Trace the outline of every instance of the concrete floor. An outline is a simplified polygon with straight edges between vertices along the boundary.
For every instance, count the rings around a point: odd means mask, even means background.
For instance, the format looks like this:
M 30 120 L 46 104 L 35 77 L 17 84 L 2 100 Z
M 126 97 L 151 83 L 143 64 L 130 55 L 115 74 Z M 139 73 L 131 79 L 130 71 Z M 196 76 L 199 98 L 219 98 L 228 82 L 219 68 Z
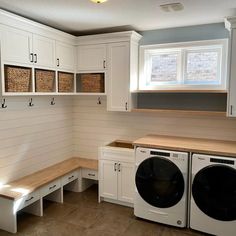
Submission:
M 19 213 L 18 218 L 18 232 L 15 236 L 95 236 L 122 236 L 120 235 L 129 236 L 199 236 L 204 234 L 186 229 L 181 229 L 147 221 L 136 218 L 133 214 L 133 210 L 134 209 L 104 202 L 100 203 L 97 202 L 98 196 L 97 197 L 98 190 L 96 184 L 89 189 L 82 193 L 65 192 L 64 197 L 64 203 L 61 204 L 44 201 L 44 217 L 38 217 L 23 213 Z M 12 234 L 0 230 L 0 236 L 8 236 Z

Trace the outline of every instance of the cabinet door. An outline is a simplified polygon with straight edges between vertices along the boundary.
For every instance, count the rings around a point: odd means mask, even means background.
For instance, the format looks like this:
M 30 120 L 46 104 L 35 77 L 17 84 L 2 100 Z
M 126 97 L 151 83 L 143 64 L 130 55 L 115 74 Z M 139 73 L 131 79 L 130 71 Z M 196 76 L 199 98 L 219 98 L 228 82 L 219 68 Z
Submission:
M 109 44 L 108 49 L 108 88 L 107 109 L 110 111 L 128 111 L 129 107 L 129 77 L 130 73 L 129 69 L 130 65 L 129 54 L 129 43 L 123 42 L 125 43 L 115 43 Z
M 55 40 L 53 40 L 49 38 L 34 34 L 33 37 L 33 45 L 34 57 L 34 61 L 35 65 L 39 66 L 48 67 L 55 67 Z
M 2 32 L 1 33 L 1 44 L 2 42 L 1 49 L 2 59 L 4 62 L 9 62 L 19 64 L 32 64 L 31 60 L 32 60 L 30 53 L 32 53 L 32 34 L 28 32 L 9 27 L 1 27 Z
M 67 44 L 59 42 L 57 42 L 56 45 L 56 53 L 57 67 L 64 70 L 74 71 L 75 67 L 75 47 L 72 45 Z
M 102 44 L 97 44 L 99 45 L 94 45 L 78 46 L 77 54 L 78 56 L 78 70 L 94 71 L 99 70 L 97 71 L 106 69 L 106 45 Z
M 127 202 L 133 203 L 134 199 L 135 186 L 134 177 L 134 165 L 135 164 L 122 162 L 118 164 L 118 200 L 122 201 Z
M 236 117 L 236 29 L 233 29 L 231 33 L 231 52 L 230 71 L 230 78 L 229 82 L 228 107 L 228 116 L 235 117 Z
M 100 196 L 105 197 L 112 199 L 117 199 L 117 172 L 116 167 L 117 163 L 113 161 L 101 160 L 99 162 L 100 167 L 99 171 L 100 176 L 99 183 L 100 192 Z

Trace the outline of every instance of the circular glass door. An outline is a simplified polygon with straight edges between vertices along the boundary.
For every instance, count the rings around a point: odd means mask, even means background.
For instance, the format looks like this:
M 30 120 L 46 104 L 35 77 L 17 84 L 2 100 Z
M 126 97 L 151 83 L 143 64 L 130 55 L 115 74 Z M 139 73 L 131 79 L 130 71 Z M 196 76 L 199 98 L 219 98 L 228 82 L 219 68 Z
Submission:
M 217 165 L 213 165 L 204 168 L 197 173 L 193 181 L 192 190 L 192 195 L 194 199 L 196 204 L 200 210 L 210 217 L 217 220 L 226 221 L 231 221 L 236 220 L 236 170 L 232 168 L 227 166 Z
M 171 207 L 177 204 L 181 199 L 183 195 L 185 186 L 184 181 L 183 175 L 179 169 L 174 163 L 169 160 L 165 158 L 155 156 L 147 159 L 142 162 L 137 169 L 135 179 L 137 190 L 141 197 L 148 203 L 153 206 L 161 208 L 166 208 Z

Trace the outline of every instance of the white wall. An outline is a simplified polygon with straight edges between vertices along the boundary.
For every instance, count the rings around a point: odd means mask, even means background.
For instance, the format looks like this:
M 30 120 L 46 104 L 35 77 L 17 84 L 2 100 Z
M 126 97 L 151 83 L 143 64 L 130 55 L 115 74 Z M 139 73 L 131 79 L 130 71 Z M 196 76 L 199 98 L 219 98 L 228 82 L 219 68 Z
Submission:
M 236 119 L 196 117 L 190 116 L 175 116 L 156 114 L 142 113 L 106 112 L 106 99 L 102 97 L 102 104 L 97 106 L 97 97 L 89 96 L 78 96 L 73 98 L 69 96 L 55 97 L 56 101 L 56 106 L 50 106 L 50 97 L 33 97 L 33 101 L 35 106 L 31 108 L 27 106 L 29 97 L 13 97 L 6 100 L 8 107 L 7 109 L 0 109 L 0 184 L 8 182 L 12 180 L 26 175 L 73 156 L 77 156 L 97 159 L 97 151 L 98 147 L 116 139 L 122 139 L 133 140 L 147 134 L 160 134 L 232 140 L 236 140 Z
M 50 102 L 51 97 L 33 97 L 34 107 L 28 107 L 28 101 L 29 97 L 14 97 L 5 99 L 8 106 L 6 109 L 0 109 L 0 184 L 8 182 L 12 180 L 31 173 L 48 166 L 73 156 L 72 155 L 73 148 L 72 143 L 72 97 L 55 97 L 56 105 L 51 107 Z
M 205 138 L 229 140 L 236 140 L 236 119 L 207 117 L 199 117 L 179 115 L 165 115 L 161 114 L 139 113 L 111 112 L 106 112 L 106 99 L 102 98 L 102 105 L 97 105 L 97 97 L 84 96 L 84 97 L 74 97 L 73 119 L 74 155 L 84 157 L 97 159 L 97 151 L 98 147 L 116 139 L 134 140 L 147 134 L 153 134 L 170 135 Z

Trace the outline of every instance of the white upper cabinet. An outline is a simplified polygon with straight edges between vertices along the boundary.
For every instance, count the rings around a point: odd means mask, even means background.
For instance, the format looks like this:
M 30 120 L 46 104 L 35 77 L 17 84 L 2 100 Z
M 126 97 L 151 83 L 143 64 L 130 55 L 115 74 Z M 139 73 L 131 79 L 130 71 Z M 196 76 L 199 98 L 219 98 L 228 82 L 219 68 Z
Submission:
M 107 62 L 108 72 L 107 81 L 108 85 L 107 100 L 107 110 L 112 111 L 131 111 L 136 105 L 136 101 L 135 96 L 131 94 L 132 91 L 137 90 L 138 82 L 138 43 L 142 36 L 132 31 L 130 32 L 126 32 L 125 38 L 127 39 L 120 42 L 108 43 L 108 58 Z
M 75 46 L 68 44 L 60 42 L 56 42 L 56 64 L 59 69 L 73 71 L 75 70 Z
M 32 59 L 33 61 L 32 54 L 32 33 L 25 31 L 9 27 L 2 26 L 0 27 L 1 33 L 1 58 L 4 63 L 19 64 L 32 64 Z
M 226 25 L 226 27 L 230 32 L 230 40 L 231 46 L 229 47 L 230 51 L 230 55 L 229 68 L 229 85 L 228 98 L 227 115 L 230 117 L 236 117 L 236 17 L 232 18 L 230 18 L 225 21 Z
M 33 46 L 34 58 L 34 62 L 37 66 L 50 67 L 52 68 L 56 66 L 55 53 L 55 40 L 42 36 L 34 34 L 33 37 Z
M 104 44 L 99 44 L 97 45 L 84 45 L 78 46 L 77 51 L 78 64 L 77 68 L 80 72 L 82 70 L 85 71 L 102 71 L 106 69 L 106 45 Z
M 113 43 L 109 44 L 108 49 L 108 94 L 107 105 L 108 110 L 113 111 L 128 111 L 129 107 L 129 87 L 130 89 L 129 83 L 130 79 L 129 78 L 130 73 L 129 46 L 129 42 L 123 42 L 119 43 Z

